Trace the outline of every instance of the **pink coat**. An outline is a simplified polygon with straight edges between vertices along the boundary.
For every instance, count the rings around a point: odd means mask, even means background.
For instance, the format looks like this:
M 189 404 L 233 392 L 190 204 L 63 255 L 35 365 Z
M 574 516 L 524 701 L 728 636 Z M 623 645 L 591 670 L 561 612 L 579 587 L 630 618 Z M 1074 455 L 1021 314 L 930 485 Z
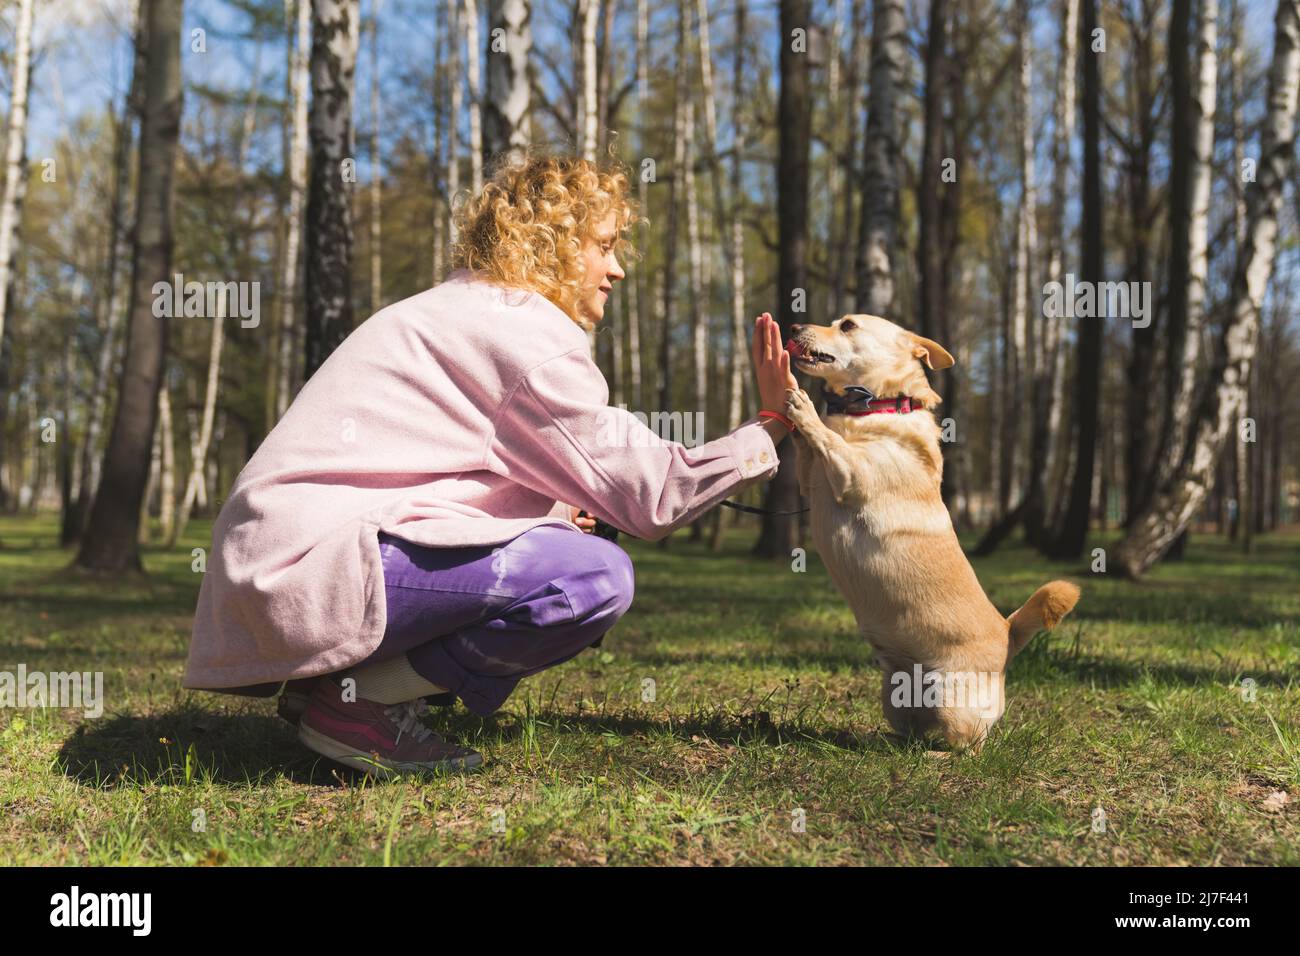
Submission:
M 755 481 L 773 477 L 779 463 L 774 444 L 757 417 L 715 440 L 691 448 L 662 440 L 627 410 L 608 407 L 608 385 L 590 357 L 587 333 L 540 294 L 497 288 L 460 269 L 440 285 L 379 311 L 355 330 L 310 379 L 239 475 L 215 522 L 195 617 L 184 687 L 229 688 L 334 672 L 363 660 L 377 647 L 385 630 L 386 606 L 377 534 L 381 530 L 423 546 L 450 547 L 501 544 L 538 525 L 553 524 L 582 533 L 570 520 L 570 503 L 639 538 L 658 539 Z

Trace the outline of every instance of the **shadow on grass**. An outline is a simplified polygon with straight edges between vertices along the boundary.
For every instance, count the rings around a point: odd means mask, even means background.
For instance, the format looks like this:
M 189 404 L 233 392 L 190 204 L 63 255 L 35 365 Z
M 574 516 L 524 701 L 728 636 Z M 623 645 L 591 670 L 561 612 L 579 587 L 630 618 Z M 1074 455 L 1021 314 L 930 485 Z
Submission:
M 683 742 L 704 739 L 721 744 L 763 743 L 773 745 L 801 742 L 823 744 L 858 753 L 896 752 L 900 747 L 888 734 L 880 730 L 860 731 L 832 728 L 812 728 L 801 723 L 775 721 L 769 711 L 751 710 L 735 714 L 697 714 L 668 718 L 630 713 L 610 714 L 582 713 L 546 708 L 532 713 L 531 719 L 560 733 L 569 732 L 593 736 L 609 734 L 630 738 L 667 734 Z M 435 724 L 436 728 L 461 738 L 488 737 L 507 742 L 522 736 L 528 731 L 529 720 L 513 714 L 497 714 L 484 719 L 458 709 L 444 712 Z
M 362 783 L 364 775 L 310 752 L 297 741 L 294 730 L 280 718 L 257 714 L 216 714 L 190 706 L 150 716 L 119 715 L 104 721 L 81 724 L 60 750 L 56 768 L 80 785 L 102 789 L 180 786 L 203 782 L 240 786 L 267 785 L 279 777 L 304 785 L 337 787 Z M 685 742 L 700 737 L 720 743 L 820 743 L 860 753 L 897 752 L 899 744 L 880 731 L 817 729 L 775 722 L 767 711 L 690 716 L 670 719 L 632 714 L 600 715 L 544 709 L 532 717 L 558 733 L 631 737 L 667 733 Z M 432 727 L 464 741 L 485 739 L 506 744 L 525 735 L 527 721 L 509 712 L 480 718 L 459 708 L 433 710 Z
M 223 785 L 253 785 L 269 783 L 280 775 L 295 782 L 314 785 L 337 786 L 351 778 L 352 772 L 307 750 L 297 741 L 294 729 L 278 717 L 259 714 L 220 714 L 189 706 L 149 716 L 117 715 L 106 720 L 82 723 L 60 749 L 58 767 L 67 777 L 89 787 L 108 788 L 178 785 L 209 780 Z
M 1285 670 L 1253 668 L 1244 663 L 1223 657 L 1216 666 L 1198 666 L 1175 662 L 1165 663 L 1148 660 L 1124 660 L 1077 652 L 1065 643 L 1041 636 L 1029 643 L 1008 669 L 1008 682 L 1040 683 L 1063 680 L 1110 689 L 1148 682 L 1170 685 L 1199 686 L 1213 685 L 1226 686 L 1243 677 L 1250 677 L 1260 686 L 1287 687 L 1295 681 L 1296 673 Z

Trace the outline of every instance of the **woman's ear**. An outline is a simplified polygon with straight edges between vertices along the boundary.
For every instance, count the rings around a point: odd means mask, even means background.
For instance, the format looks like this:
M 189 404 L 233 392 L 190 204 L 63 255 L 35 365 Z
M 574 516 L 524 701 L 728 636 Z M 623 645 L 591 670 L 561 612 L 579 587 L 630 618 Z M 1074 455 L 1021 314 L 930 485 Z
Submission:
M 929 369 L 945 369 L 954 365 L 955 361 L 951 354 L 933 340 L 912 333 L 908 333 L 913 344 L 912 353 L 914 358 L 920 358 Z

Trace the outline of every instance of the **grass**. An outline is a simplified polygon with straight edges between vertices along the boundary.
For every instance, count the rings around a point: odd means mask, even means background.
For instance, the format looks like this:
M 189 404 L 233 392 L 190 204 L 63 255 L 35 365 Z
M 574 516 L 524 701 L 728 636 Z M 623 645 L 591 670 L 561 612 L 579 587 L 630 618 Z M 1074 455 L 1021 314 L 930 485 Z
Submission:
M 104 671 L 105 713 L 92 720 L 75 710 L 0 709 L 0 862 L 25 864 L 322 865 L 538 864 L 1300 864 L 1300 534 L 1265 537 L 1249 559 L 1209 535 L 1193 537 L 1186 560 L 1161 566 L 1142 585 L 1048 561 L 1015 546 L 974 564 L 994 603 L 1008 613 L 1050 576 L 1070 576 L 1084 587 L 1083 601 L 1056 633 L 1038 637 L 1011 668 L 1008 711 L 981 755 L 938 760 L 888 739 L 877 699 L 880 677 L 815 553 L 804 572 L 747 558 L 752 530 L 732 530 L 720 557 L 676 534 L 670 549 L 624 540 L 638 568 L 636 602 L 600 647 L 523 682 L 499 714 L 480 720 L 462 709 L 435 711 L 429 722 L 485 752 L 485 769 L 467 776 L 377 784 L 314 757 L 274 713 L 274 702 L 180 690 L 199 577 L 190 570 L 190 548 L 206 544 L 210 526 L 196 523 L 177 549 L 147 551 L 148 580 L 110 584 L 67 571 L 70 554 L 57 548 L 52 517 L 0 520 L 0 669 Z M 1238 686 L 1246 676 L 1256 681 L 1253 703 Z M 1094 832 L 1092 813 L 1102 807 L 1106 831 Z M 647 679 L 654 681 L 654 700 L 642 700 Z

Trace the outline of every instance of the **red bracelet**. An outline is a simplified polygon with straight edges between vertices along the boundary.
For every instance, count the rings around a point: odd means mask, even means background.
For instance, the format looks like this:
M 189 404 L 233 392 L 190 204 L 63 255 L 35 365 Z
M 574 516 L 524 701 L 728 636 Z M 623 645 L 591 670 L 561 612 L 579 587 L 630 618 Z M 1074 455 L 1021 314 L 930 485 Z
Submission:
M 785 416 L 777 412 L 763 409 L 758 412 L 759 417 L 773 418 L 784 424 L 791 433 L 797 430 L 793 422 Z

